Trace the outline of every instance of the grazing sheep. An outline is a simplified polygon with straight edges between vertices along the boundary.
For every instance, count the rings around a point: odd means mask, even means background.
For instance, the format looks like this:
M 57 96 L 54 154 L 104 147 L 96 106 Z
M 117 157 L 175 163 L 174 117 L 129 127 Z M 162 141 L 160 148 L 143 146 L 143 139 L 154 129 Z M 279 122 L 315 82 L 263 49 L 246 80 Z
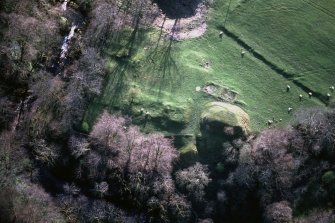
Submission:
M 290 113 L 293 109 L 294 108 L 289 107 L 288 109 L 288 113 Z
M 245 52 L 242 48 L 241 50 L 241 57 L 244 57 L 245 53 Z
M 150 112 L 146 111 L 145 113 L 145 117 L 146 119 L 150 119 L 151 115 Z
M 308 94 L 310 99 L 311 98 L 313 94 L 311 93 L 313 92 L 309 92 Z
M 335 88 L 334 86 L 331 86 L 329 89 L 332 91 L 330 92 L 334 92 Z
M 299 96 L 299 102 L 300 100 L 301 102 L 303 97 L 301 93 Z
M 286 88 L 287 92 L 290 91 L 290 87 L 291 89 L 290 85 L 287 85 Z

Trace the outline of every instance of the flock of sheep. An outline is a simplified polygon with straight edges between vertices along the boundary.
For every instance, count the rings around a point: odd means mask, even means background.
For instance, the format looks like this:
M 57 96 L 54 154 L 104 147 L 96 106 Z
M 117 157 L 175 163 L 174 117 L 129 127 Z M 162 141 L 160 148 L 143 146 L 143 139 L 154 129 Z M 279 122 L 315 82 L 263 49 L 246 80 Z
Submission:
M 267 121 L 267 125 L 271 125 L 275 122 L 277 122 L 274 118 L 272 119 Z M 334 86 L 330 86 L 332 87 L 329 87 L 330 92 L 334 92 L 335 88 Z M 286 86 L 286 91 L 289 92 L 291 88 L 291 86 L 289 85 Z M 329 101 L 331 97 L 331 93 L 327 93 L 327 100 Z M 311 98 L 312 98 L 313 94 L 312 92 L 308 92 L 308 97 Z M 287 111 L 289 112 L 287 113 L 291 113 L 293 109 L 292 107 L 289 107 Z M 301 93 L 299 96 L 299 101 L 302 101 L 303 97 L 303 96 Z M 279 121 L 282 121 L 282 119 L 279 119 Z

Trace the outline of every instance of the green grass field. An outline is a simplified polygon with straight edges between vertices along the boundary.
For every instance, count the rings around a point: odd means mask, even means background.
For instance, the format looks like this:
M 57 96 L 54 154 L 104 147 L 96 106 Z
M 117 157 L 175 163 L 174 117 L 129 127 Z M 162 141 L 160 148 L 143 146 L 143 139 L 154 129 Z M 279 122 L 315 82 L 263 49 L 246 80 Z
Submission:
M 335 84 L 335 59 L 335 1 L 329 0 L 297 0 L 293 1 L 287 0 L 271 0 L 267 1 L 246 1 L 233 9 L 229 14 L 226 24 L 227 29 L 228 29 L 250 45 L 258 52 L 291 75 L 293 80 L 297 81 L 312 90 L 319 93 L 324 96 L 328 93 L 330 86 Z
M 196 39 L 177 41 L 166 40 L 156 28 L 147 28 L 134 31 L 124 30 L 117 38 L 113 39 L 106 52 L 110 56 L 109 73 L 101 96 L 95 99 L 86 113 L 84 122 L 91 126 L 99 114 L 105 109 L 130 115 L 135 123 L 140 125 L 145 131 L 160 131 L 167 135 L 190 135 L 199 133 L 199 120 L 205 104 L 216 99 L 204 93 L 196 91 L 196 87 L 202 87 L 208 83 L 213 83 L 224 86 L 238 93 L 235 103 L 243 108 L 250 116 L 253 132 L 267 127 L 266 121 L 273 118 L 284 120 L 277 125 L 285 125 L 293 115 L 287 113 L 288 106 L 295 110 L 302 107 L 324 106 L 324 97 L 331 85 L 335 85 L 334 71 L 335 45 L 331 44 L 335 35 L 335 19 L 330 12 L 335 10 L 335 4 L 330 1 L 317 1 L 327 13 L 317 7 L 302 0 L 292 1 L 287 0 L 231 1 L 217 0 L 208 15 L 208 29 L 204 36 Z M 322 101 L 315 97 L 308 98 L 306 88 L 318 94 Z M 219 38 L 219 33 L 224 26 L 230 34 Z M 200 66 L 203 60 L 209 62 L 209 69 Z M 124 58 L 130 48 L 133 55 L 129 58 Z M 299 94 L 303 94 L 303 100 L 299 102 Z M 241 49 L 246 52 L 243 58 L 241 55 Z M 287 92 L 286 87 L 289 83 L 291 90 Z M 283 75 L 277 69 L 282 69 Z M 286 73 L 292 76 L 285 77 Z

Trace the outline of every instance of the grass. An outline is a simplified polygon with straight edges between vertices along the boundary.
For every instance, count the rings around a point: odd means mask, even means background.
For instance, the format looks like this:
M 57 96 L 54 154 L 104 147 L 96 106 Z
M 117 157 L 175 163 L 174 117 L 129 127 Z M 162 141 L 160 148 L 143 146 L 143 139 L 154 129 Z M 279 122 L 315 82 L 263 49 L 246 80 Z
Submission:
M 335 2 L 330 0 L 298 0 L 294 1 L 286 0 L 271 0 L 267 1 L 246 1 L 233 9 L 230 13 L 225 27 L 238 36 L 266 58 L 288 73 L 292 75 L 291 79 L 324 96 L 329 92 L 329 87 L 335 84 L 335 77 L 333 72 L 335 68 L 334 60 L 335 56 Z
M 305 86 L 321 95 L 326 93 L 334 78 L 332 73 L 334 66 L 331 61 L 334 56 L 334 44 L 330 47 L 328 40 L 335 31 L 330 25 L 334 18 L 307 4 L 302 8 L 303 1 L 273 0 L 269 1 L 244 1 L 232 0 L 228 11 L 229 1 L 217 0 L 213 8 L 209 11 L 208 29 L 203 37 L 182 41 L 171 41 L 164 38 L 159 30 L 154 28 L 146 28 L 135 30 L 123 30 L 117 39 L 111 40 L 110 47 L 105 49 L 110 58 L 109 73 L 101 96 L 95 99 L 86 113 L 84 122 L 91 126 L 102 110 L 119 111 L 132 117 L 134 122 L 142 127 L 145 132 L 159 131 L 172 136 L 199 134 L 199 119 L 207 103 L 215 100 L 210 96 L 196 90 L 197 86 L 203 86 L 210 82 L 227 87 L 238 94 L 236 99 L 241 107 L 250 115 L 252 131 L 259 131 L 267 127 L 266 121 L 273 118 L 284 120 L 277 125 L 285 125 L 292 116 L 286 111 L 290 106 L 295 110 L 300 107 L 323 106 L 323 102 L 316 97 L 308 98 Z M 227 31 L 233 33 L 239 41 L 229 36 L 219 37 L 219 31 L 226 24 Z M 326 24 L 314 27 L 312 32 L 310 26 L 319 17 L 324 20 L 327 16 Z M 288 78 L 277 72 L 279 68 L 293 77 Z M 203 60 L 210 62 L 208 69 L 199 65 Z M 243 49 L 246 45 L 258 52 L 261 58 L 248 49 Z M 320 1 L 320 4 L 328 4 L 334 6 L 330 1 Z M 291 87 L 289 92 L 285 91 L 288 83 Z M 299 102 L 299 94 L 303 94 L 303 100 Z M 241 49 L 246 52 L 242 58 Z M 229 12 L 227 21 L 225 14 Z M 276 66 L 277 70 L 268 64 Z

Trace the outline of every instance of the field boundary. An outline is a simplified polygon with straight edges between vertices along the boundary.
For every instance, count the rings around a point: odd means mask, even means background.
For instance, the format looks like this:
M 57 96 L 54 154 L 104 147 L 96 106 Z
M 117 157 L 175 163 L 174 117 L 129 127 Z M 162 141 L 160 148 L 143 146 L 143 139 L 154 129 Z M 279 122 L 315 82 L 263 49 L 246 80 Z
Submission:
M 310 1 L 306 0 L 301 0 L 304 2 L 308 4 L 312 7 L 318 10 L 319 10 L 324 13 L 331 17 L 335 18 L 335 14 L 330 11 L 322 6 L 318 4 L 311 0 Z
M 259 60 L 266 65 L 271 69 L 288 80 L 290 81 L 303 91 L 307 93 L 311 92 L 316 98 L 322 102 L 322 103 L 327 104 L 327 100 L 326 96 L 325 96 L 320 93 L 316 91 L 314 91 L 297 80 L 294 79 L 294 74 L 286 71 L 267 59 L 261 54 L 256 51 L 249 45 L 241 39 L 236 35 L 227 29 L 223 26 L 221 26 L 217 28 L 221 30 L 222 30 L 225 35 L 230 38 L 234 41 L 240 46 L 244 49 L 251 53 L 255 58 Z

